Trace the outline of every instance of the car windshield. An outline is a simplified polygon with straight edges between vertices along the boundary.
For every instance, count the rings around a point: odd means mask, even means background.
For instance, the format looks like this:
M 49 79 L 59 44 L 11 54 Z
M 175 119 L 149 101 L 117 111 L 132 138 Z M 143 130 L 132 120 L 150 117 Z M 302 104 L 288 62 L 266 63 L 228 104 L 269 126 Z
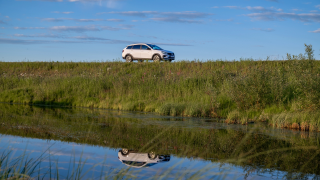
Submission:
M 150 44 L 147 45 L 149 46 L 154 50 L 164 50 L 158 46 Z
M 157 164 L 158 163 L 150 163 L 146 165 L 145 166 L 145 167 L 149 167 Z
M 122 161 L 123 163 L 131 166 L 139 166 L 137 167 L 142 166 L 145 164 L 146 164 L 146 162 L 142 162 L 130 161 Z

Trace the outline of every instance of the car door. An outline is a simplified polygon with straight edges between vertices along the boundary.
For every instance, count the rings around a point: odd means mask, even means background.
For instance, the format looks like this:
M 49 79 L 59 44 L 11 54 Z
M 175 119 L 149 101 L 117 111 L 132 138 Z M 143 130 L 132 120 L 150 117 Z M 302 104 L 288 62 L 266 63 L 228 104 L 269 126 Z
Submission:
M 132 49 L 131 48 L 131 53 L 135 60 L 136 59 L 141 58 L 141 54 L 140 50 L 141 52 L 140 48 L 141 50 L 141 45 L 134 45 Z
M 126 54 L 125 55 L 133 53 L 130 51 L 132 51 L 132 47 L 134 46 L 128 46 L 125 51 Z
M 141 45 L 141 52 L 140 50 L 141 54 L 142 55 L 140 55 L 142 59 L 152 59 L 152 51 L 150 47 L 149 49 L 149 47 L 145 45 Z

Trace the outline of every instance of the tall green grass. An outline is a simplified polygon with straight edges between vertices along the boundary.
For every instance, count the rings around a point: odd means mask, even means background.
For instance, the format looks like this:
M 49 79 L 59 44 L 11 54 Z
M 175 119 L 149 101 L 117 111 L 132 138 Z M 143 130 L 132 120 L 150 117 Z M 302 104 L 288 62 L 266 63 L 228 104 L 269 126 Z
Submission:
M 313 59 L 313 53 L 312 46 L 306 45 L 306 56 L 302 55 L 292 56 L 288 54 L 287 60 L 276 61 L 247 59 L 238 61 L 224 61 L 220 60 L 203 62 L 195 61 L 184 61 L 172 63 L 135 63 L 113 62 L 81 62 L 77 63 L 69 62 L 0 62 L 0 102 L 4 102 L 66 106 L 77 106 L 155 112 L 165 115 L 180 116 L 216 117 L 227 118 L 229 123 L 240 123 L 245 124 L 252 121 L 267 121 L 276 127 L 293 127 L 293 126 L 302 130 L 320 130 L 319 119 L 317 113 L 320 103 L 320 62 Z M 285 126 L 275 120 L 283 113 L 290 113 L 291 118 L 287 118 Z M 307 116 L 302 118 L 301 113 Z

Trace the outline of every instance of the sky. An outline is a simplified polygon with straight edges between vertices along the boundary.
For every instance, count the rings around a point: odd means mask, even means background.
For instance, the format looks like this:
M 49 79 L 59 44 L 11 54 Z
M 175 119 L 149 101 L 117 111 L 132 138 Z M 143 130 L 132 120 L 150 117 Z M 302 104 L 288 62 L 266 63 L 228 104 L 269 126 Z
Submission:
M 286 59 L 286 53 L 297 55 L 304 52 L 304 44 L 312 44 L 316 59 L 320 59 L 320 0 L 314 0 L 167 0 L 21 0 L 0 0 L 0 61 L 105 61 L 122 60 L 121 53 L 123 48 L 130 44 L 137 43 L 152 43 L 175 53 L 177 61 L 182 60 L 239 60 L 244 58 L 279 60 Z

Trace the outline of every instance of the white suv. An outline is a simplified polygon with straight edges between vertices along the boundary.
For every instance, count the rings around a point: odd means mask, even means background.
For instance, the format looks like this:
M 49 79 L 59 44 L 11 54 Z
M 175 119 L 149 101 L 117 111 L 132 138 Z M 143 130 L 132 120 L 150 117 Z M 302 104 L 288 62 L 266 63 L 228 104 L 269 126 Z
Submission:
M 155 165 L 158 163 L 163 162 L 169 162 L 170 160 L 170 155 L 158 155 L 153 152 L 147 153 L 139 153 L 141 152 L 125 149 L 121 149 L 118 153 L 118 159 L 124 164 L 128 166 L 137 168 L 148 167 Z
M 154 62 L 158 62 L 161 60 L 170 61 L 170 62 L 175 59 L 175 56 L 173 52 L 171 51 L 164 50 L 161 48 L 155 45 L 151 44 L 140 43 L 138 44 L 132 44 L 123 49 L 122 54 L 122 58 L 126 60 L 126 62 L 132 62 L 133 60 L 137 60 L 141 61 L 146 60 L 153 60 Z

